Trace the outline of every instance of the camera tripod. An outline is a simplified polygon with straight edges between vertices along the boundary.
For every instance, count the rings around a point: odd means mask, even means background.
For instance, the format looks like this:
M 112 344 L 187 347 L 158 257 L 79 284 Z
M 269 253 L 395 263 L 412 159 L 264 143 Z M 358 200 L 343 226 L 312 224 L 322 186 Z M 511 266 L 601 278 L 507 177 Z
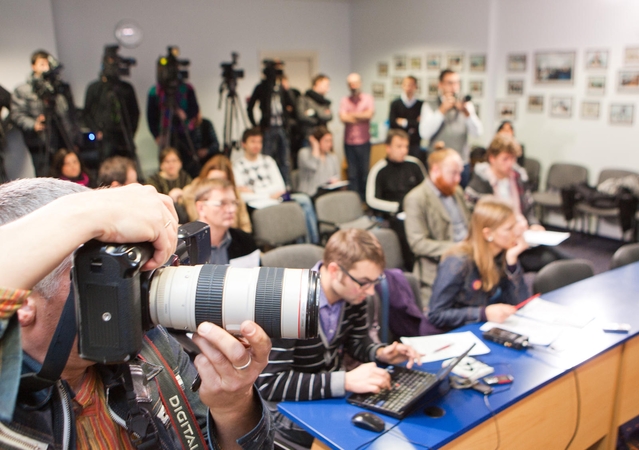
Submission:
M 234 77 L 229 79 L 225 78 L 220 86 L 219 91 L 220 97 L 218 105 L 218 109 L 220 109 L 225 90 L 228 91 L 225 98 L 224 111 L 223 151 L 223 154 L 229 158 L 233 149 L 239 149 L 241 133 L 249 127 L 249 123 L 246 111 L 242 106 L 236 91 L 237 80 Z M 235 135 L 237 139 L 233 139 L 233 132 L 234 124 L 244 127 L 238 129 Z
M 182 156 L 184 169 L 191 174 L 196 173 L 190 176 L 196 176 L 199 169 L 198 159 L 195 147 L 189 131 L 188 122 L 188 118 L 182 120 L 177 113 L 178 108 L 175 101 L 176 87 L 166 87 L 166 103 L 165 107 L 168 112 L 168 126 L 162 129 L 159 139 L 159 151 L 165 148 L 172 145 L 176 147 Z M 179 131 L 173 122 L 176 117 L 178 118 L 183 130 L 184 140 L 187 146 L 179 144 L 184 144 L 180 138 Z

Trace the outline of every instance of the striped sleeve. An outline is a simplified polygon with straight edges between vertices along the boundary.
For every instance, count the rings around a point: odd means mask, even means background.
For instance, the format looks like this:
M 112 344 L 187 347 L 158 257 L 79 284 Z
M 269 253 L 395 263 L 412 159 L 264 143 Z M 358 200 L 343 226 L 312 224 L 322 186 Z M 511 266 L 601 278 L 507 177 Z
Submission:
M 368 320 L 367 315 L 366 302 L 358 305 L 350 305 L 345 311 L 345 321 L 351 325 L 345 346 L 346 352 L 356 359 L 361 362 L 367 362 L 374 361 L 377 350 L 384 345 L 373 342 L 369 334 Z
M 272 347 L 268 364 L 256 382 L 263 398 L 268 401 L 282 401 L 286 400 L 297 401 L 332 398 L 331 375 L 327 370 L 325 359 L 326 350 L 320 338 L 307 340 L 277 339 L 272 339 Z

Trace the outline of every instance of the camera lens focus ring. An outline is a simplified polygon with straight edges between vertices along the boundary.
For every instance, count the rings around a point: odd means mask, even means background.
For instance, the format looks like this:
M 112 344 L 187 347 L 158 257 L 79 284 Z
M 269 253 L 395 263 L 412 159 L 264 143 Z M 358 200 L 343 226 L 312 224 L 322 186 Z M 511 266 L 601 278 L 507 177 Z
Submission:
M 229 266 L 223 265 L 203 265 L 198 280 L 196 292 L 196 299 L 194 311 L 197 325 L 206 321 L 211 322 L 219 326 L 223 326 L 222 315 L 224 284 L 227 270 Z
M 276 338 L 281 337 L 281 304 L 283 280 L 285 269 L 279 268 L 261 267 L 257 283 L 255 303 L 255 314 L 256 322 L 261 325 L 268 335 Z

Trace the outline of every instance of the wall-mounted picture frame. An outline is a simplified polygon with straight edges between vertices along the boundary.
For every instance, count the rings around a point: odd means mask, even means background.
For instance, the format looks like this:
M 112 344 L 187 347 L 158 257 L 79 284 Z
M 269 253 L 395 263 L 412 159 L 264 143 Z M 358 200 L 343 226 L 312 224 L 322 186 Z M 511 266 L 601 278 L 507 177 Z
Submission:
M 405 55 L 395 55 L 393 58 L 393 62 L 394 70 L 397 71 L 406 71 L 407 69 L 407 56 Z
M 527 111 L 531 113 L 542 113 L 544 109 L 544 95 L 529 95 L 527 105 Z
M 431 71 L 440 71 L 441 69 L 441 60 L 442 56 L 441 53 L 429 53 L 426 57 L 426 70 Z
M 516 119 L 517 102 L 509 100 L 497 100 L 496 103 L 495 116 L 496 120 L 501 121 L 507 120 L 510 121 L 515 121 Z
M 507 72 L 522 72 L 526 71 L 527 61 L 527 55 L 524 53 L 515 53 L 507 55 Z
M 412 56 L 410 59 L 410 70 L 417 71 L 421 71 L 422 69 L 422 57 L 420 56 Z
M 586 50 L 585 55 L 585 69 L 590 70 L 607 69 L 608 65 L 609 51 L 607 50 Z
M 617 91 L 620 93 L 639 93 L 639 69 L 634 69 L 630 70 L 620 70 L 618 74 L 617 87 Z
M 610 114 L 609 121 L 611 125 L 624 125 L 629 126 L 633 125 L 634 119 L 634 104 L 610 104 Z
M 587 119 L 591 120 L 598 119 L 600 114 L 600 102 L 596 101 L 583 101 L 581 109 L 581 119 Z
M 389 73 L 389 64 L 386 62 L 378 62 L 377 65 L 377 76 L 380 78 L 384 78 L 388 77 Z
M 474 54 L 469 56 L 469 60 L 470 72 L 477 72 L 482 73 L 486 71 L 486 54 Z
M 447 54 L 446 68 L 452 70 L 456 72 L 460 72 L 463 70 L 464 52 L 451 52 Z
M 386 87 L 385 83 L 375 82 L 373 83 L 372 84 L 372 94 L 374 98 L 379 99 L 384 99 L 385 97 L 385 93 Z
M 572 117 L 573 103 L 572 97 L 564 96 L 552 96 L 550 99 L 550 116 L 560 118 L 568 118 Z
M 430 78 L 428 79 L 427 80 L 427 97 L 430 99 L 434 99 L 438 98 L 439 94 L 439 79 L 437 78 Z
M 586 93 L 590 95 L 605 95 L 606 80 L 606 76 L 588 76 L 586 83 Z
M 395 92 L 401 92 L 402 90 L 402 84 L 404 77 L 402 76 L 394 76 L 392 79 L 392 91 Z
M 635 66 L 639 65 L 639 47 L 626 47 L 624 50 L 624 66 Z
M 524 80 L 518 80 L 510 79 L 512 80 L 507 80 L 507 95 L 510 96 L 522 96 L 524 92 Z
M 562 85 L 573 84 L 575 75 L 575 51 L 548 51 L 546 52 L 536 52 L 534 63 L 534 82 L 537 84 L 555 84 Z
M 483 88 L 484 84 L 483 80 L 469 80 L 469 95 L 470 95 L 474 98 L 482 98 L 483 96 Z

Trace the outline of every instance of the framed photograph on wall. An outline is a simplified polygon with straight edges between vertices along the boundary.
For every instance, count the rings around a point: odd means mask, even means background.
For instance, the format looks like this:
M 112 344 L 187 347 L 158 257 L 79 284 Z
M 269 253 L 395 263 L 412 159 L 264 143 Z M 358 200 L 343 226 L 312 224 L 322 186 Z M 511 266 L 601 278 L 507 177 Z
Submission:
M 639 65 L 639 47 L 628 47 L 624 49 L 624 66 L 634 66 Z
M 570 118 L 572 115 L 573 100 L 572 97 L 558 96 L 554 96 L 550 98 L 550 116 L 560 118 Z
M 483 97 L 483 81 L 481 80 L 469 80 L 469 94 L 474 98 L 479 98 Z
M 464 56 L 463 52 L 452 52 L 447 54 L 447 63 L 446 68 L 452 70 L 456 72 L 461 72 L 463 69 L 463 62 Z
M 394 76 L 392 79 L 392 91 L 395 92 L 401 92 L 402 90 L 402 82 L 404 78 L 405 77 L 399 76 Z
M 635 70 L 623 70 L 619 71 L 617 89 L 618 92 L 623 93 L 639 93 L 639 69 Z
M 516 121 L 516 117 L 517 101 L 496 101 L 496 105 L 495 114 L 496 120 L 501 121 L 507 120 L 510 121 Z
M 608 50 L 586 50 L 585 55 L 585 65 L 587 70 L 607 69 L 608 65 L 608 58 L 609 54 Z
M 596 101 L 583 101 L 581 111 L 581 118 L 586 119 L 598 119 L 600 114 L 600 102 Z
M 394 66 L 394 70 L 397 71 L 403 71 L 407 70 L 407 59 L 406 55 L 395 55 L 393 58 Z
M 438 87 L 439 89 L 439 79 L 437 78 L 430 78 L 428 79 L 427 80 L 427 97 L 431 99 L 434 99 L 438 98 L 439 94 Z
M 528 98 L 527 107 L 527 111 L 533 113 L 542 113 L 544 109 L 544 96 L 540 95 L 530 95 Z
M 422 69 L 422 60 L 421 56 L 414 56 L 410 58 L 410 69 L 412 70 L 421 71 Z
M 372 83 L 372 94 L 374 98 L 379 99 L 384 99 L 385 97 L 385 83 L 375 82 L 376 83 Z
M 518 53 L 516 54 L 509 54 L 507 57 L 507 71 L 512 72 L 524 72 L 526 69 L 527 55 L 524 53 Z
M 610 125 L 632 125 L 634 120 L 634 104 L 610 104 Z
M 426 57 L 426 69 L 429 71 L 440 71 L 441 67 L 441 57 L 442 57 L 440 53 L 429 53 Z
M 486 54 L 476 54 L 474 55 L 469 55 L 470 72 L 486 72 Z
M 606 80 L 605 76 L 592 76 L 587 78 L 586 93 L 590 95 L 605 95 L 605 88 Z
M 540 84 L 573 84 L 574 80 L 575 62 L 575 52 L 565 51 L 553 51 L 549 52 L 535 52 L 534 79 L 535 83 Z
M 388 77 L 389 71 L 389 64 L 386 62 L 378 62 L 377 65 L 377 76 L 380 78 L 384 78 Z
M 521 96 L 523 95 L 524 87 L 524 80 L 507 80 L 507 95 L 510 96 Z

